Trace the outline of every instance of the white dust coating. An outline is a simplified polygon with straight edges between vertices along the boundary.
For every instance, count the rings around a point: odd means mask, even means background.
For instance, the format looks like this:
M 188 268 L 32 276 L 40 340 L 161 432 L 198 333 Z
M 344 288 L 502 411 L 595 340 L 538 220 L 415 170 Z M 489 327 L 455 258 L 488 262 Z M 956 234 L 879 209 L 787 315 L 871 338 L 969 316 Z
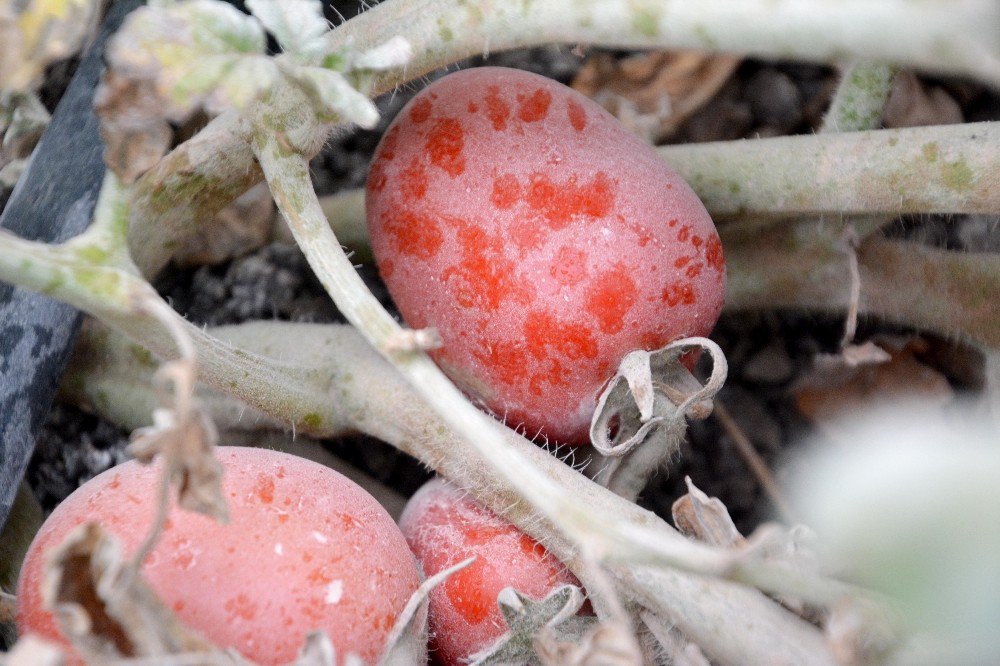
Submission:
M 343 593 L 343 581 L 339 579 L 333 581 L 327 586 L 326 591 L 325 602 L 328 604 L 336 604 L 341 600 Z

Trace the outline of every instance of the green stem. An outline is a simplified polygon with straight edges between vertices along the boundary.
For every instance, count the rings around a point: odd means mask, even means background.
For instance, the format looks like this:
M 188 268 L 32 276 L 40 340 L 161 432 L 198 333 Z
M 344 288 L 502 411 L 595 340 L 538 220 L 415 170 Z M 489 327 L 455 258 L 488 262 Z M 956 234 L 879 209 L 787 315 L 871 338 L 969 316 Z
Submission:
M 843 72 L 840 84 L 823 121 L 821 132 L 852 132 L 876 129 L 879 125 L 883 110 L 892 88 L 893 82 L 900 68 L 885 63 L 864 61 L 851 65 Z
M 873 234 L 857 249 L 861 281 L 860 313 L 948 335 L 958 335 L 993 348 L 1000 348 L 1000 311 L 996 306 L 996 287 L 1000 282 L 1000 255 L 988 253 L 969 253 L 936 249 L 909 242 L 893 241 Z M 808 220 L 794 225 L 779 223 L 763 229 L 721 228 L 729 278 L 726 307 L 735 310 L 751 308 L 784 308 L 841 312 L 849 305 L 849 261 L 840 246 L 841 225 Z
M 153 299 L 165 304 L 125 255 L 123 234 L 128 216 L 127 192 L 109 171 L 96 209 L 94 224 L 83 234 L 61 245 L 51 245 L 26 240 L 0 230 L 0 279 L 45 294 L 74 306 L 94 316 L 139 342 L 159 358 L 174 358 L 177 353 L 176 344 L 160 322 L 143 309 L 134 307 L 141 299 Z M 308 431 L 319 429 L 336 417 L 334 404 L 317 396 L 328 386 L 328 375 L 311 365 L 291 366 L 236 349 L 208 335 L 200 328 L 175 315 L 194 342 L 199 355 L 199 373 L 213 384 L 237 396 L 252 406 L 269 406 L 273 413 Z

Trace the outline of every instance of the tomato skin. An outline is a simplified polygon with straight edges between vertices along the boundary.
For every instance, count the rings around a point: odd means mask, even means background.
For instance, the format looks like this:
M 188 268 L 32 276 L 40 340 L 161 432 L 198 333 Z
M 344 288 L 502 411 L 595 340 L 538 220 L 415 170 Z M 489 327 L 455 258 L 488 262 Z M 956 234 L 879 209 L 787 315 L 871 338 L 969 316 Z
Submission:
M 221 647 L 232 647 L 257 663 L 274 664 L 293 662 L 308 631 L 324 629 L 340 654 L 355 652 L 368 663 L 375 663 L 395 620 L 420 582 L 416 563 L 394 521 L 371 495 L 339 473 L 316 463 L 284 453 L 257 448 L 219 447 L 215 453 L 224 467 L 223 489 L 231 515 L 230 524 L 221 525 L 206 517 L 172 507 L 165 531 L 141 570 L 145 578 L 181 621 Z M 21 634 L 31 631 L 66 646 L 52 614 L 43 608 L 39 590 L 47 550 L 60 544 L 71 530 L 86 521 L 96 521 L 120 540 L 127 556 L 139 546 L 153 518 L 158 468 L 126 462 L 88 481 L 56 508 L 37 535 L 28 552 L 19 582 L 17 624 Z
M 519 70 L 485 67 L 449 74 L 422 91 L 397 115 L 376 152 L 367 186 L 367 216 L 374 253 L 384 280 L 409 327 L 436 327 L 444 344 L 432 356 L 456 384 L 513 427 L 566 444 L 584 443 L 599 393 L 627 351 L 658 348 L 677 338 L 710 333 L 723 304 L 725 268 L 720 239 L 705 208 L 687 184 L 648 147 L 592 101 L 555 81 Z
M 548 592 L 562 584 L 580 585 L 579 581 L 552 555 L 539 544 L 510 523 L 476 503 L 467 493 L 439 477 L 425 484 L 409 501 L 400 520 L 400 525 L 427 578 L 474 555 L 478 559 L 431 592 L 429 612 L 431 651 L 437 662 L 448 666 L 466 663 L 465 658 L 495 642 L 508 629 L 497 606 L 497 596 L 504 587 L 512 586 L 532 598 L 543 598 Z

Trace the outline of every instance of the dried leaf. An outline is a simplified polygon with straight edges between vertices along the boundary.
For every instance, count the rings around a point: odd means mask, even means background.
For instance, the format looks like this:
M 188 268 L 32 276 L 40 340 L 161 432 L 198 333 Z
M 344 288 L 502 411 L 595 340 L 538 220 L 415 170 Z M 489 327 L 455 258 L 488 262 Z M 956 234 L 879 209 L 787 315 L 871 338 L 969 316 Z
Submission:
M 0 655 L 0 666 L 63 666 L 66 662 L 65 656 L 57 646 L 33 634 L 28 634 L 20 639 L 9 652 Z
M 365 129 L 373 129 L 379 120 L 379 113 L 373 102 L 365 95 L 355 89 L 342 73 L 318 67 L 286 68 L 285 73 L 297 83 L 309 96 L 314 104 L 319 118 L 326 121 L 344 119 L 356 124 Z
M 277 66 L 263 54 L 266 46 L 263 30 L 258 22 L 226 4 L 209 0 L 191 0 L 173 4 L 142 7 L 128 15 L 123 26 L 110 41 L 106 53 L 108 67 L 95 98 L 95 109 L 101 121 L 102 135 L 109 146 L 105 162 L 126 182 L 133 182 L 136 176 L 155 164 L 169 146 L 171 139 L 170 123 L 181 123 L 202 107 L 213 114 L 231 107 L 241 108 L 259 96 L 277 78 Z
M 620 60 L 607 53 L 597 53 L 586 62 L 572 83 L 572 87 L 598 102 L 619 119 L 626 128 L 651 143 L 662 142 L 678 129 L 680 125 L 712 98 L 730 77 L 740 62 L 740 57 L 727 55 L 709 54 L 697 51 L 676 50 L 655 52 L 632 56 Z
M 218 435 L 213 422 L 194 394 L 197 374 L 194 347 L 186 330 L 179 324 L 177 314 L 156 295 L 135 303 L 136 312 L 151 315 L 168 329 L 181 351 L 181 358 L 163 364 L 154 376 L 162 406 L 153 411 L 153 425 L 135 431 L 128 452 L 140 462 L 148 465 L 158 454 L 162 459 L 165 481 L 177 487 L 179 507 L 212 517 L 221 522 L 228 522 L 228 511 L 221 487 L 222 467 L 213 454 Z
M 213 223 L 199 226 L 184 242 L 173 256 L 173 261 L 180 266 L 214 265 L 245 255 L 263 246 L 271 236 L 275 220 L 273 198 L 266 184 L 262 183 L 248 191 L 218 213 Z
M 122 657 L 156 656 L 194 652 L 213 652 L 213 647 L 207 641 L 182 625 L 131 565 L 123 561 L 120 543 L 94 522 L 76 528 L 59 547 L 52 552 L 42 582 L 42 595 L 44 603 L 55 615 L 65 636 L 69 638 L 78 652 L 96 663 Z
M 55 61 L 69 57 L 79 50 L 87 37 L 95 30 L 104 0 L 0 0 L 0 89 L 33 90 L 40 84 L 46 67 Z
M 689 492 L 674 503 L 672 509 L 673 520 L 678 530 L 687 536 L 715 546 L 728 548 L 742 546 L 746 541 L 734 524 L 724 504 L 717 498 L 712 498 L 696 487 L 689 477 L 684 477 Z
M 882 335 L 873 341 L 857 347 L 850 347 L 842 354 L 816 357 L 814 368 L 797 382 L 792 390 L 797 408 L 803 415 L 825 428 L 835 428 L 837 417 L 866 408 L 875 402 L 919 398 L 929 405 L 942 406 L 952 400 L 953 392 L 946 378 L 940 373 L 921 362 L 916 356 L 926 348 L 926 343 L 918 338 L 896 338 Z
M 929 86 L 922 83 L 912 71 L 902 71 L 896 76 L 892 90 L 883 111 L 882 124 L 887 128 L 894 128 L 944 124 L 956 124 L 964 122 L 961 106 L 943 89 L 936 86 Z
M 582 606 L 585 599 L 581 590 L 575 586 L 566 584 L 553 589 L 543 600 L 534 600 L 509 587 L 502 590 L 498 596 L 497 603 L 509 629 L 495 644 L 469 657 L 474 666 L 529 663 L 535 659 L 535 641 L 543 630 L 548 629 L 558 632 L 563 629 L 562 625 L 577 634 L 582 623 L 591 623 L 597 621 L 592 618 L 577 618 L 576 613 Z

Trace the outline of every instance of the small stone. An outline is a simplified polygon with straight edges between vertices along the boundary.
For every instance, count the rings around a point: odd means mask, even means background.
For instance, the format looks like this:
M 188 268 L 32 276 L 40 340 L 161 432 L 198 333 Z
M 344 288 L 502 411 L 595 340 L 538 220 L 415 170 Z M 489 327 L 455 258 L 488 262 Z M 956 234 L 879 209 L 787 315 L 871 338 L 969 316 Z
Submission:
M 802 96 L 799 89 L 788 75 L 771 68 L 764 68 L 757 72 L 746 85 L 745 96 L 759 124 L 776 128 L 785 134 L 792 131 L 802 122 Z

